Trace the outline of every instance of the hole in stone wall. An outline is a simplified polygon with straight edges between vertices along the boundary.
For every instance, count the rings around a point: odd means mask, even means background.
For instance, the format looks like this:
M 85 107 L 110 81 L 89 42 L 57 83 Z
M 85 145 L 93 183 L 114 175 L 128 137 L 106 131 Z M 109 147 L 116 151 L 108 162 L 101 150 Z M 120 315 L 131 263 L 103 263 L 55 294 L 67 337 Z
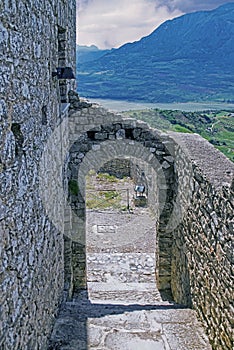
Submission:
M 21 130 L 20 124 L 16 123 L 13 123 L 11 127 L 11 131 L 13 132 L 15 139 L 15 144 L 16 144 L 15 148 L 15 152 L 16 156 L 20 154 L 23 146 L 24 141 L 24 137 Z
M 58 26 L 58 62 L 59 66 L 64 66 L 66 63 L 66 29 L 62 27 Z
M 134 286 L 136 286 L 138 301 L 146 301 L 150 298 L 155 300 L 159 300 L 160 296 L 156 286 L 156 278 L 155 274 L 156 264 L 156 233 L 155 216 L 150 212 L 149 208 L 135 207 L 134 195 L 135 181 L 130 177 L 126 177 L 125 170 L 126 163 L 130 163 L 129 159 L 119 159 L 106 162 L 99 171 L 91 170 L 86 177 L 86 253 L 88 298 L 93 302 L 102 295 L 105 295 L 106 300 L 113 298 L 113 293 L 120 304 L 122 300 L 129 303 L 136 303 L 136 297 L 133 291 Z M 113 168 L 123 162 L 123 172 L 122 176 L 116 177 L 114 173 L 121 171 Z M 141 289 L 141 293 L 137 291 L 139 286 L 147 286 Z M 111 290 L 110 297 L 106 292 Z M 111 164 L 113 169 L 110 171 Z
M 47 125 L 47 108 L 48 107 L 44 106 L 42 108 L 42 125 Z
M 95 131 L 87 131 L 87 135 L 90 140 L 95 140 Z
M 125 135 L 127 139 L 134 139 L 133 134 L 133 129 L 125 129 Z
M 173 205 L 174 194 L 176 190 L 176 185 L 174 180 L 174 171 L 171 166 L 166 171 L 160 167 L 165 158 L 160 154 L 171 155 L 159 137 L 146 129 L 138 128 L 133 128 L 122 123 L 112 123 L 114 124 L 97 126 L 87 131 L 80 136 L 70 149 L 69 155 L 68 178 L 74 179 L 79 172 L 80 191 L 78 192 L 72 187 L 73 183 L 69 183 L 69 189 L 74 191 L 74 195 L 71 201 L 71 209 L 75 214 L 74 219 L 72 214 L 67 232 L 79 232 L 80 241 L 76 245 L 72 251 L 73 261 L 72 270 L 73 274 L 71 285 L 74 293 L 86 287 L 85 260 L 85 254 L 91 250 L 95 253 L 102 252 L 110 252 L 113 248 L 117 254 L 122 244 L 130 250 L 134 245 L 138 249 L 137 253 L 152 254 L 157 258 L 153 267 L 153 272 L 155 276 L 154 287 L 156 286 L 156 279 L 161 290 L 170 290 L 171 276 L 171 246 L 168 247 L 168 237 L 165 233 L 165 228 L 171 216 Z M 130 178 L 134 183 L 131 187 L 124 183 L 122 188 L 116 188 L 115 184 L 122 180 L 122 173 L 115 181 L 113 178 L 121 168 L 118 163 L 123 157 L 124 161 L 130 161 Z M 96 165 L 90 184 L 83 176 L 92 163 Z M 151 156 L 153 146 L 160 152 L 159 156 L 155 154 L 155 159 Z M 109 135 L 113 136 L 113 149 L 108 147 L 110 143 L 105 141 L 110 140 Z M 126 142 L 126 129 L 128 136 L 139 142 Z M 115 164 L 118 169 L 110 170 L 106 168 Z M 85 158 L 85 155 L 92 149 L 91 158 Z M 88 236 L 90 231 L 90 244 L 85 240 Z M 117 138 L 117 131 L 121 131 L 121 138 Z M 100 215 L 104 217 L 103 221 L 98 219 Z M 155 239 L 152 244 L 151 232 Z M 89 216 L 92 221 L 88 229 L 89 222 Z M 126 162 L 122 168 L 126 171 Z M 146 247 L 146 251 L 141 251 L 142 247 Z M 116 215 L 116 226 L 113 219 Z M 148 225 L 153 218 L 153 224 Z M 112 283 L 112 276 L 108 282 Z M 136 266 L 131 265 L 134 271 Z M 118 156 L 117 161 L 112 161 Z M 143 190 L 137 190 L 143 186 Z M 145 238 L 149 234 L 149 240 Z M 96 278 L 92 274 L 90 278 Z M 116 246 L 112 246 L 114 241 Z M 133 218 L 137 220 L 132 222 Z M 106 159 L 106 163 L 102 162 Z

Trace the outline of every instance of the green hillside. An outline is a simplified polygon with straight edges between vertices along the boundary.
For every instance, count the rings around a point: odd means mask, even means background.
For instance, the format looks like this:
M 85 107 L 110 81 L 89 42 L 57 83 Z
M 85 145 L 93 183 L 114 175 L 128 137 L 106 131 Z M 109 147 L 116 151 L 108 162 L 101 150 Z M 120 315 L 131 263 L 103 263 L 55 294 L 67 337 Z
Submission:
M 234 112 L 226 111 L 220 111 L 188 112 L 167 110 L 151 109 L 145 110 L 134 110 L 123 113 L 128 116 L 145 121 L 152 127 L 166 131 L 171 130 L 171 131 L 191 133 L 197 133 L 206 139 L 227 156 L 230 160 L 234 161 Z

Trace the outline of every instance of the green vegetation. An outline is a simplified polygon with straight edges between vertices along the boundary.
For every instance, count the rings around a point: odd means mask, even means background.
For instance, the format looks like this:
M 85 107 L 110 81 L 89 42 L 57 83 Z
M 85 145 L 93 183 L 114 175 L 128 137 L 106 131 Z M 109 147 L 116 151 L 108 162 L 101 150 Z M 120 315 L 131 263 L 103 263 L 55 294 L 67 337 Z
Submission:
M 105 199 L 108 200 L 114 199 L 118 197 L 119 195 L 120 194 L 116 191 L 113 191 L 111 190 L 107 192 L 105 191 L 99 191 L 100 196 Z
M 121 209 L 121 195 L 119 192 L 115 191 L 96 191 L 94 192 L 88 192 L 86 200 L 86 207 L 89 209 L 105 209 L 112 208 Z
M 234 129 L 234 111 L 220 111 L 188 112 L 167 110 L 151 109 L 134 111 L 125 112 L 124 114 L 131 117 L 145 121 L 152 127 L 166 131 L 171 130 L 169 131 L 192 133 L 197 133 L 206 139 L 227 156 L 230 160 L 234 161 L 234 139 L 233 135 Z
M 114 183 L 112 182 L 116 182 L 119 180 L 116 177 L 107 173 L 98 173 L 97 176 L 97 180 L 100 181 L 106 182 L 106 181 L 110 182 Z
M 87 209 L 95 209 L 99 210 L 112 209 L 117 209 L 123 211 L 127 211 L 126 198 L 126 191 L 123 187 L 123 184 L 128 178 L 119 179 L 114 176 L 107 173 L 100 173 L 96 174 L 96 172 L 91 170 L 86 177 L 86 205 Z
M 88 192 L 88 194 L 86 200 L 86 205 L 88 209 L 99 209 L 116 208 L 120 208 L 120 206 L 121 196 L 119 192 L 113 190 L 109 191 L 105 191 L 101 190 L 102 191 Z
M 76 180 L 69 180 L 68 187 L 70 194 L 75 196 L 78 195 L 79 191 L 79 188 Z

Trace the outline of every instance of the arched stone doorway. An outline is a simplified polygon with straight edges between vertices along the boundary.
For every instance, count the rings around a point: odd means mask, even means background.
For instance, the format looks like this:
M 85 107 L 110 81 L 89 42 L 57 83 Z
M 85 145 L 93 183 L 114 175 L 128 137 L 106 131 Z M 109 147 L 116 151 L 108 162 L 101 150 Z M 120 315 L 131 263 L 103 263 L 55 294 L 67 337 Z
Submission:
M 175 182 L 175 176 L 173 152 L 173 145 L 168 136 L 148 127 L 144 124 L 123 119 L 123 121 L 100 125 L 81 133 L 71 147 L 67 172 L 67 183 L 69 195 L 69 200 L 72 211 L 69 232 L 65 232 L 65 285 L 70 295 L 82 289 L 86 288 L 86 283 L 85 230 L 86 226 L 85 207 L 85 180 L 86 176 L 91 169 L 97 171 L 106 163 L 114 159 L 131 159 L 136 164 L 140 164 L 143 169 L 148 182 L 149 204 L 156 216 L 157 246 L 158 265 L 156 269 L 157 281 L 159 289 L 164 290 L 170 289 L 171 273 L 171 261 L 172 231 L 167 226 L 172 213 L 176 195 Z

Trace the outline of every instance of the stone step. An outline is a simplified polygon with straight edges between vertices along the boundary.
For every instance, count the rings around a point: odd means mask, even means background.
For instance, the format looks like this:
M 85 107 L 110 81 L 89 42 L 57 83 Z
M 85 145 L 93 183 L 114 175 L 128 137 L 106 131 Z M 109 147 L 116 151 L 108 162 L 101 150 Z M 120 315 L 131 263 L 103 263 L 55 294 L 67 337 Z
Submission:
M 51 343 L 52 349 L 61 350 L 90 350 L 94 349 L 99 350 L 212 350 L 200 324 L 197 320 L 195 312 L 189 309 L 185 309 L 173 304 L 164 302 L 153 305 L 142 305 L 138 304 L 124 305 L 120 300 L 121 295 L 118 295 L 118 299 L 114 299 L 119 304 L 110 304 L 110 300 L 107 305 L 101 301 L 91 301 L 84 297 L 64 304 L 60 311 L 60 315 L 56 321 L 53 332 L 51 336 Z
M 142 294 L 146 292 L 150 292 L 151 293 L 155 292 L 159 294 L 159 292 L 157 291 L 154 283 L 118 283 L 118 285 L 114 279 L 113 282 L 105 283 L 101 283 L 89 282 L 88 285 L 88 291 L 89 293 L 95 291 L 107 291 L 105 292 L 113 291 L 117 293 L 121 291 L 121 292 L 128 291 L 136 291 Z

